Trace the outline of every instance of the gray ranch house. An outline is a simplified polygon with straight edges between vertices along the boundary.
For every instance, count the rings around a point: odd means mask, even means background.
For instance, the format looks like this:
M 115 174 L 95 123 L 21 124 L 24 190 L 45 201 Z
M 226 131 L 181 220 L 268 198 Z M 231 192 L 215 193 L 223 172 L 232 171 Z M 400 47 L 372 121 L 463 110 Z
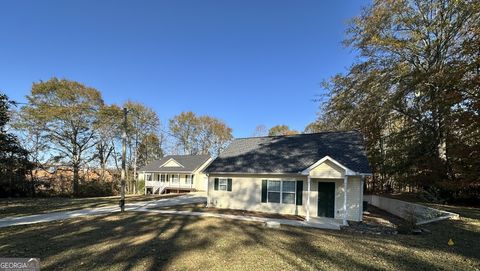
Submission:
M 329 132 L 283 136 L 256 137 L 235 139 L 204 171 L 208 176 L 207 205 L 219 208 L 242 209 L 252 211 L 299 215 L 306 217 L 307 221 L 324 217 L 342 221 L 346 225 L 348 220 L 355 221 L 362 221 L 363 190 L 364 178 L 372 174 L 364 148 L 362 135 L 354 130 L 347 132 Z
M 205 168 L 212 160 L 209 155 L 168 155 L 159 160 L 154 161 L 151 163 L 140 169 L 139 180 L 143 179 L 145 182 L 145 194 L 158 194 L 176 192 L 205 191 L 207 187 L 207 176 L 202 172 Z

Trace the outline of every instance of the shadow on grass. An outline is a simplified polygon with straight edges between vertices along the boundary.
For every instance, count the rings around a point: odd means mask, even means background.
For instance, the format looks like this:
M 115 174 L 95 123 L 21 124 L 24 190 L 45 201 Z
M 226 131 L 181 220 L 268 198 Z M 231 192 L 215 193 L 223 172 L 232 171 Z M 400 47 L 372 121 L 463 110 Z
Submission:
M 68 211 L 91 208 L 105 207 L 106 206 L 117 205 L 121 196 L 113 196 L 109 197 L 72 198 L 59 197 L 31 198 L 0 198 L 0 218 L 25 216 L 28 215 L 45 213 L 63 211 Z M 181 194 L 169 194 L 165 195 L 127 195 L 127 203 L 155 200 L 179 196 Z
M 420 236 L 388 236 L 362 235 L 338 231 L 331 231 L 289 227 L 278 229 L 264 228 L 261 224 L 256 223 L 188 216 L 175 216 L 129 212 L 122 214 L 114 214 L 18 227 L 11 227 L 0 230 L 0 255 L 11 257 L 40 257 L 45 270 L 77 269 L 82 270 L 163 270 L 167 269 L 210 270 L 225 270 L 229 269 L 246 270 L 266 269 L 271 270 L 300 270 L 311 269 L 316 270 L 337 269 L 348 270 L 352 269 L 369 270 L 387 269 L 406 270 L 423 270 L 446 269 L 453 267 L 457 270 L 478 268 L 479 249 L 473 239 L 467 240 L 469 232 L 462 232 L 462 228 L 457 228 L 455 223 L 448 225 L 456 235 L 465 234 L 459 240 L 459 246 L 449 247 L 440 232 L 434 232 L 430 235 Z

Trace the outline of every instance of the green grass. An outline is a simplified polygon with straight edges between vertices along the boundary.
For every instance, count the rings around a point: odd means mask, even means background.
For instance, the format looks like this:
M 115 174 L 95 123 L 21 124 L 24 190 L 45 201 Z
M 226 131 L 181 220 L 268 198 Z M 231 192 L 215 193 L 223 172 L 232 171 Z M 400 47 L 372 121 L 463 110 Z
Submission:
M 193 204 L 189 204 L 168 206 L 164 206 L 149 208 L 148 209 L 184 211 L 195 212 L 203 212 L 232 215 L 245 216 L 262 217 L 266 218 L 281 219 L 304 220 L 304 217 L 299 216 L 295 215 L 287 215 L 271 213 L 259 212 L 242 210 L 238 209 L 230 209 L 222 208 L 206 207 L 206 203 L 195 203 Z
M 120 197 L 118 196 L 114 196 L 110 197 L 102 197 L 80 198 L 63 198 L 59 197 L 43 198 L 0 198 L 0 218 L 11 217 L 16 217 L 35 214 L 62 211 L 67 211 L 90 208 L 102 207 L 112 205 L 118 205 Z M 143 201 L 167 197 L 175 196 L 175 193 L 170 195 L 127 195 L 127 202 L 134 202 Z
M 476 215 L 478 211 L 467 210 L 466 217 L 456 221 L 445 221 L 423 226 L 433 231 L 429 235 L 375 235 L 291 227 L 284 227 L 277 229 L 264 228 L 261 224 L 247 222 L 188 216 L 175 216 L 133 212 L 81 218 L 24 226 L 19 226 L 0 229 L 0 256 L 5 257 L 40 257 L 43 270 L 62 270 L 66 269 L 85 270 L 266 270 L 478 270 L 480 253 L 480 220 Z M 454 239 L 455 246 L 447 246 L 448 238 Z

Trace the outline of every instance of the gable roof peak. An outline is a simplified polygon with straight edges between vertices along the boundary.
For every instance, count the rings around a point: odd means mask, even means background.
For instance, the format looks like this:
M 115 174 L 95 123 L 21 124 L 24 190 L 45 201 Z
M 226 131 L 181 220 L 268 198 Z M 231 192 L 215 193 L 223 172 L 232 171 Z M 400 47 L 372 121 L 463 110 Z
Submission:
M 177 171 L 186 172 L 193 172 L 199 168 L 207 162 L 211 160 L 210 155 L 169 155 L 165 156 L 159 160 L 153 161 L 147 165 L 141 168 L 139 171 L 166 172 L 173 172 Z M 173 161 L 180 166 L 163 166 L 170 161 Z

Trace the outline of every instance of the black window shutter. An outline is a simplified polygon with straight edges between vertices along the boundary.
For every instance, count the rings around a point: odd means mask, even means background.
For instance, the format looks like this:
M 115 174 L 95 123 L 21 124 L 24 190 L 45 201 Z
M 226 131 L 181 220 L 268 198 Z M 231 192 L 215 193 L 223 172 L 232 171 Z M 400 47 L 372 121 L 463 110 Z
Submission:
M 215 178 L 214 181 L 214 190 L 218 190 L 219 183 L 219 179 L 217 178 Z
M 303 181 L 298 180 L 296 184 L 296 205 L 302 205 L 303 197 Z
M 227 180 L 227 191 L 232 191 L 232 179 L 230 178 L 228 179 Z
M 262 180 L 262 187 L 261 202 L 267 202 L 267 180 Z

